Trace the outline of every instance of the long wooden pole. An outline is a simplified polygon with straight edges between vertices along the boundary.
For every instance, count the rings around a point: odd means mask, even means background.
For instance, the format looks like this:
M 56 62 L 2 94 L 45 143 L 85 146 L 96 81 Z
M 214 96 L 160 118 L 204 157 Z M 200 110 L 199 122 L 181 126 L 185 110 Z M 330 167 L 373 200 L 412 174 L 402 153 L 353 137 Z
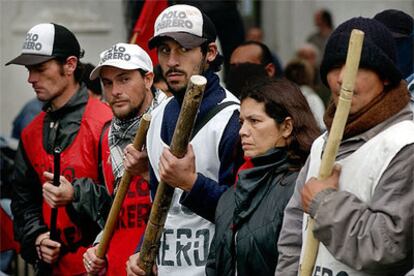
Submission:
M 356 76 L 358 71 L 364 36 L 364 34 L 361 30 L 354 29 L 351 33 L 345 67 L 344 75 L 339 98 L 335 114 L 321 162 L 318 179 L 322 180 L 325 179 L 331 175 L 338 149 L 343 136 L 344 130 L 348 117 L 351 105 Z M 319 242 L 314 236 L 313 232 L 314 224 L 314 220 L 310 217 L 307 225 L 305 250 L 300 268 L 300 276 L 311 276 L 316 259 L 319 246 Z
M 100 258 L 104 258 L 108 248 L 113 235 L 120 210 L 125 197 L 128 191 L 132 176 L 128 171 L 124 171 L 113 202 L 104 227 L 103 234 L 97 249 L 96 256 Z M 139 128 L 138 128 L 134 138 L 133 145 L 136 150 L 141 150 L 145 142 L 146 134 L 150 123 L 151 115 L 147 113 L 142 116 Z M 94 275 L 89 273 L 88 275 Z
M 124 172 L 124 173 L 113 203 L 109 212 L 107 220 L 104 227 L 104 231 L 96 253 L 97 257 L 104 258 L 105 255 L 109 246 L 110 241 L 112 238 L 116 223 L 118 215 L 122 206 L 123 201 L 129 188 L 129 185 L 131 180 L 131 176 L 128 172 Z M 141 150 L 145 142 L 146 135 L 149 125 L 151 118 L 151 114 L 144 114 L 141 121 L 140 126 L 135 136 L 133 144 L 135 148 Z M 128 43 L 135 44 L 139 33 L 134 33 Z M 92 276 L 95 274 L 88 273 L 88 276 Z
M 158 252 L 158 246 L 175 189 L 164 182 L 160 180 L 157 190 L 147 225 L 138 263 L 139 267 L 143 269 L 147 275 L 151 275 L 151 270 Z M 205 86 L 207 82 L 205 78 L 198 75 L 194 75 L 190 79 L 175 130 L 172 139 L 170 147 L 172 154 L 181 159 L 186 153 L 188 144 L 190 140 L 196 117 L 202 98 Z

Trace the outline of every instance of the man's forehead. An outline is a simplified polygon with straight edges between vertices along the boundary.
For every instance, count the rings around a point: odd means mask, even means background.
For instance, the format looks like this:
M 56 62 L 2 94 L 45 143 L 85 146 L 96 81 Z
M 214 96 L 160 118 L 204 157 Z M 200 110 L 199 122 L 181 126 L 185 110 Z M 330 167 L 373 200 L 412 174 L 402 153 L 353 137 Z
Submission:
M 24 66 L 28 69 L 32 69 L 36 68 L 40 69 L 41 68 L 45 68 L 49 66 L 53 63 L 56 63 L 56 60 L 54 59 L 53 59 L 40 63 L 32 65 L 26 65 Z
M 244 46 L 239 46 L 233 53 L 231 56 L 231 63 L 235 64 L 240 63 L 247 63 L 245 62 L 261 64 L 261 55 L 262 57 L 261 48 L 257 45 L 242 45 Z
M 104 75 L 112 74 L 111 75 L 119 76 L 133 74 L 138 69 L 124 69 L 109 65 L 106 65 L 102 67 L 100 74 L 101 77 L 104 77 Z

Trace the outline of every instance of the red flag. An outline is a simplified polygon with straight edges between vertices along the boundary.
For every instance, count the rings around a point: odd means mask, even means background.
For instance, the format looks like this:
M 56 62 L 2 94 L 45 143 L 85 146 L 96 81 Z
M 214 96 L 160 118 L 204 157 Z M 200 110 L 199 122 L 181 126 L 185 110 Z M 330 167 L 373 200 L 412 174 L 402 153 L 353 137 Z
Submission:
M 148 42 L 151 37 L 152 39 L 154 28 L 154 24 L 157 17 L 162 11 L 168 7 L 168 0 L 145 0 L 143 7 L 134 27 L 130 43 L 136 43 L 147 52 L 150 56 L 154 66 L 158 63 L 157 53 L 155 49 L 151 50 L 148 49 Z

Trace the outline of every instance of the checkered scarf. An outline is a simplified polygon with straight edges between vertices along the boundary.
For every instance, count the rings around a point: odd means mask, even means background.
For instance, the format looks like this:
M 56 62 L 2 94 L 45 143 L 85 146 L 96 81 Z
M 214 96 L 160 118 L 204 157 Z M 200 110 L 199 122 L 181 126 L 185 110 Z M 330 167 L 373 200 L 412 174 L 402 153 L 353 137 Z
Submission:
M 128 144 L 132 143 L 136 132 L 139 127 L 143 113 L 142 115 L 129 119 L 125 120 L 121 120 L 115 117 L 114 117 L 112 121 L 108 136 L 109 142 L 110 152 L 113 174 L 115 178 L 115 187 L 119 182 L 124 172 L 123 159 L 124 154 L 123 150 Z M 156 91 L 155 96 L 150 106 L 144 113 L 150 112 L 158 105 L 159 101 L 159 96 L 161 92 Z
M 116 184 L 122 176 L 124 171 L 123 162 L 123 150 L 128 144 L 132 143 L 136 132 L 140 124 L 141 116 L 125 120 L 121 120 L 116 117 L 112 120 L 108 138 L 109 138 L 109 143 L 111 160 L 113 172 L 115 179 Z

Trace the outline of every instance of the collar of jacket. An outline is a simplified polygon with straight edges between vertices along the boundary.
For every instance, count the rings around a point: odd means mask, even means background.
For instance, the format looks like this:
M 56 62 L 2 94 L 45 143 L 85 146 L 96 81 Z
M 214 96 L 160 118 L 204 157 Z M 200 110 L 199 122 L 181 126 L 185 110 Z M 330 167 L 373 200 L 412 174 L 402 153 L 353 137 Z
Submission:
M 202 112 L 201 108 L 209 110 L 209 109 L 213 106 L 208 104 L 211 102 L 215 102 L 216 105 L 217 101 L 213 101 L 215 97 L 219 97 L 221 93 L 217 93 L 217 91 L 220 91 L 224 93 L 224 89 L 220 86 L 220 82 L 219 77 L 210 69 L 205 72 L 204 72 L 203 76 L 207 79 L 207 83 L 203 94 L 202 106 L 200 108 L 200 113 Z M 174 97 L 173 101 L 179 102 L 178 103 L 180 107 L 182 105 L 185 94 L 183 93 L 179 93 L 181 94 L 174 95 Z M 209 99 L 206 103 L 205 99 Z M 219 102 L 222 100 L 218 101 Z
M 277 183 L 283 185 L 284 172 L 289 172 L 289 167 L 287 147 L 282 148 L 274 148 L 265 153 L 265 154 L 251 159 L 254 167 L 243 171 L 239 172 L 239 176 L 235 191 L 235 208 L 233 221 L 233 225 L 237 228 L 237 225 L 250 216 L 259 205 L 262 200 L 268 192 L 273 183 Z
M 80 85 L 79 89 L 69 100 L 66 104 L 57 110 L 53 111 L 51 111 L 51 102 L 47 102 L 43 107 L 42 110 L 48 113 L 48 115 L 52 117 L 53 118 L 60 118 L 61 116 L 86 104 L 88 100 L 88 96 L 87 89 L 85 84 L 81 82 Z
M 389 90 L 385 91 L 380 95 L 374 99 L 361 110 L 357 113 L 349 116 L 345 127 L 343 137 L 346 139 L 362 133 L 385 121 L 401 111 L 410 102 L 410 96 L 407 88 L 407 84 L 405 81 L 401 81 L 397 86 Z M 331 127 L 336 110 L 336 108 L 332 100 L 328 106 L 324 116 L 324 121 L 329 131 Z
M 204 74 L 207 80 L 207 84 L 205 90 L 203 94 L 203 98 L 199 108 L 199 111 L 197 115 L 198 118 L 202 118 L 207 112 L 223 100 L 226 96 L 224 88 L 220 86 L 219 78 L 212 70 L 207 70 Z M 175 96 L 167 105 L 165 109 L 162 128 L 161 129 L 161 135 L 162 139 L 165 143 L 170 144 L 175 128 L 179 114 L 181 110 L 181 106 L 184 96 L 185 95 L 180 95 L 180 97 Z

